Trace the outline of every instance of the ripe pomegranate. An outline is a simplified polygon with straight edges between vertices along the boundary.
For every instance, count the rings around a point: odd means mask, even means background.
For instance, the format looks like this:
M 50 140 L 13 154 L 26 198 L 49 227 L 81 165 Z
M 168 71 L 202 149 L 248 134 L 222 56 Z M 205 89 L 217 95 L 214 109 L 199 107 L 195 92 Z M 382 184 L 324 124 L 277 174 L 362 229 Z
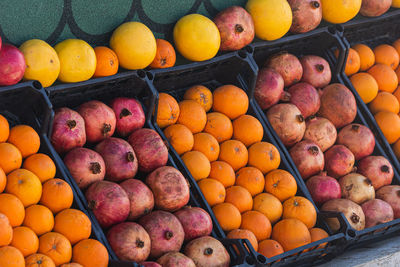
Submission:
M 258 73 L 256 84 L 254 91 L 254 96 L 261 109 L 265 110 L 278 103 L 281 98 L 283 97 L 284 93 L 284 82 L 282 76 L 272 68 L 262 68 Z
M 320 98 L 321 102 L 321 106 L 318 112 L 319 115 L 328 119 L 334 124 L 336 128 L 340 128 L 348 124 L 352 123 L 356 116 L 357 112 L 357 108 L 355 99 L 353 95 L 349 89 L 343 85 L 338 83 L 334 83 L 325 87 Z
M 105 164 L 103 159 L 100 154 L 92 150 L 85 148 L 74 148 L 66 155 L 64 159 L 64 163 L 80 189 L 83 189 L 95 182 L 103 180 L 105 176 Z
M 165 254 L 156 261 L 162 266 L 169 267 L 196 267 L 192 259 L 179 252 L 170 252 Z
M 337 139 L 337 143 L 345 146 L 350 149 L 350 151 L 355 155 L 355 160 L 359 160 L 365 157 L 370 155 L 374 151 L 375 143 L 375 138 L 373 134 L 370 129 L 363 125 L 357 124 L 350 124 L 345 127 L 339 131 Z
M 365 229 L 365 216 L 361 206 L 348 199 L 333 199 L 325 202 L 321 209 L 323 211 L 342 212 L 351 226 L 358 231 Z M 327 218 L 326 221 L 331 229 L 336 232 L 340 229 L 340 221 L 336 218 Z
M 299 171 L 303 179 L 306 179 L 321 172 L 324 168 L 324 155 L 318 146 L 314 142 L 307 140 L 303 140 L 292 147 L 289 151 L 294 163 Z
M 307 83 L 302 82 L 296 84 L 292 86 L 287 90 L 290 95 L 290 102 L 295 105 L 301 112 L 304 118 L 306 118 L 317 113 L 320 107 L 320 100 L 319 95 L 316 89 L 311 85 Z
M 289 147 L 297 143 L 303 138 L 305 130 L 305 121 L 303 116 L 300 111 L 295 105 L 291 104 L 277 104 L 269 109 L 266 114 L 268 119 L 276 133 L 279 137 L 284 145 Z
M 151 240 L 151 250 L 150 257 L 157 258 L 164 254 L 168 252 L 178 252 L 183 244 L 184 238 L 184 231 L 182 226 L 178 219 L 171 213 L 164 211 L 158 210 L 150 213 L 140 218 L 139 223 L 145 228 L 149 235 Z
M 2 40 L 0 35 L 0 51 L 2 47 Z
M 328 119 L 321 117 L 316 117 L 309 119 L 306 123 L 306 128 L 305 133 L 303 139 L 312 141 L 318 145 L 322 152 L 324 152 L 331 147 L 335 143 L 337 136 L 337 132 L 335 127 Z
M 393 220 L 394 218 L 393 210 L 391 206 L 386 202 L 380 199 L 374 199 L 366 202 L 361 206 L 365 215 L 366 220 L 366 224 L 365 227 L 367 228 L 372 227 L 376 225 L 385 223 Z
M 358 166 L 358 172 L 363 175 L 370 179 L 375 190 L 377 190 L 385 185 L 391 185 L 392 181 L 394 175 L 392 166 L 388 160 L 382 156 L 368 156 L 359 161 Z
M 201 208 L 195 207 L 186 206 L 179 210 L 173 214 L 178 218 L 182 225 L 185 233 L 185 241 L 189 241 L 199 237 L 204 236 L 210 235 L 212 231 L 212 227 L 213 227 L 211 218 L 207 212 Z
M 312 30 L 316 28 L 320 23 L 322 19 L 322 8 L 320 0 L 287 0 L 292 10 L 293 19 L 291 27 L 289 32 L 296 33 L 304 33 Z
M 400 218 L 400 186 L 398 185 L 388 185 L 381 187 L 376 193 L 376 198 L 380 199 L 388 203 L 389 203 L 393 210 L 395 219 Z
M 303 71 L 302 82 L 306 82 L 310 84 L 316 88 L 322 88 L 328 85 L 331 81 L 331 70 L 328 62 L 323 58 L 318 56 L 312 55 L 307 55 L 299 59 L 302 65 Z
M 331 176 L 335 178 L 339 178 L 353 171 L 354 164 L 355 162 L 355 158 L 352 152 L 346 147 L 342 145 L 333 145 L 329 150 L 325 152 L 324 157 L 325 155 L 325 168 L 329 176 Z
M 312 177 L 307 180 L 306 185 L 314 201 L 317 205 L 321 205 L 327 201 L 333 199 L 341 198 L 341 189 L 339 184 L 337 180 L 329 176 L 326 176 L 326 172 Z
M 4 86 L 13 85 L 19 82 L 23 77 L 25 70 L 26 66 L 24 56 L 22 52 L 16 47 L 9 44 L 5 44 L 1 46 L 0 55 L 0 86 Z
M 144 128 L 134 131 L 129 137 L 128 142 L 133 148 L 138 158 L 139 165 L 139 169 L 144 172 L 150 172 L 158 168 L 158 167 L 165 166 L 168 160 L 168 150 L 165 144 L 161 138 L 158 133 L 151 129 Z
M 185 247 L 184 254 L 193 260 L 197 267 L 207 267 L 211 266 L 228 267 L 230 263 L 230 257 L 228 253 L 225 248 L 220 241 L 212 237 L 208 236 L 204 236 L 193 240 L 188 243 Z
M 58 153 L 63 153 L 67 152 L 72 149 L 78 147 L 82 147 L 86 142 L 85 123 L 82 117 L 76 112 L 66 107 L 55 110 L 54 119 L 52 129 L 51 142 L 53 146 Z
M 295 56 L 287 52 L 281 52 L 271 56 L 266 63 L 265 66 L 273 69 L 280 73 L 283 78 L 285 87 L 288 87 L 300 81 L 302 77 L 303 73 L 303 69 L 299 59 Z
M 135 179 L 130 179 L 123 181 L 120 185 L 125 191 L 130 201 L 130 212 L 128 218 L 128 220 L 134 221 L 144 215 L 149 213 L 153 210 L 154 206 L 154 198 L 153 193 L 142 181 Z
M 139 101 L 133 98 L 120 97 L 113 100 L 110 105 L 112 108 L 116 116 L 116 131 L 119 135 L 124 137 L 127 136 L 137 129 L 139 129 L 143 127 L 145 123 L 145 115 L 141 105 Z
M 221 38 L 220 51 L 233 51 L 238 50 L 244 47 L 252 42 L 254 38 L 255 32 L 253 20 L 250 14 L 243 8 L 239 6 L 231 6 L 218 13 L 213 20 L 217 27 L 220 33 Z
M 114 226 L 108 231 L 107 238 L 113 250 L 117 256 L 120 260 L 133 261 L 138 262 L 146 260 L 150 254 L 151 244 L 150 238 L 148 234 L 142 226 L 136 223 L 130 222 L 125 222 Z
M 356 203 L 361 205 L 363 203 L 367 201 L 375 198 L 375 191 L 370 180 L 366 177 L 360 174 L 356 173 L 351 173 L 344 176 L 339 179 L 339 183 L 341 188 L 343 198 L 351 200 Z
M 162 267 L 161 265 L 155 262 L 147 261 L 146 262 L 142 262 L 139 264 L 145 267 Z
M 392 3 L 392 0 L 363 0 L 361 5 L 360 14 L 364 16 L 371 17 L 375 17 L 380 16 L 387 12 L 390 8 Z
M 106 228 L 124 221 L 128 218 L 129 213 L 130 209 L 130 204 L 129 199 L 126 193 L 122 188 L 122 187 L 115 183 L 107 181 L 100 181 L 90 185 L 85 194 L 88 203 L 88 207 L 92 210 L 100 225 L 104 228 Z

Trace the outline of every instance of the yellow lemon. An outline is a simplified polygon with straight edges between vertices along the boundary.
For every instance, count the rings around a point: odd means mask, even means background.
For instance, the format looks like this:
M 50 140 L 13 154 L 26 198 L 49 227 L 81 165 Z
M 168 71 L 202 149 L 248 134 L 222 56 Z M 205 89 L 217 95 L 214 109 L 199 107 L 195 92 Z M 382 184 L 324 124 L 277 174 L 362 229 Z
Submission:
M 292 12 L 290 6 L 286 0 L 249 0 L 246 5 L 246 9 L 251 15 L 253 19 L 255 28 L 255 33 L 257 37 L 261 39 L 270 41 L 278 39 L 285 35 L 289 30 L 291 26 L 292 22 Z
M 392 3 L 392 5 L 391 6 L 395 8 L 400 8 L 400 0 L 393 0 Z
M 220 36 L 219 31 L 215 23 L 205 16 L 198 14 L 191 14 L 183 17 L 175 24 L 173 33 L 175 45 L 178 51 L 186 58 L 193 61 L 204 61 L 213 58 L 218 52 L 220 45 Z
M 151 64 L 155 57 L 157 48 L 155 37 L 149 28 L 140 22 L 128 22 L 119 26 L 113 33 L 110 40 L 110 46 L 117 55 L 121 67 L 131 70 L 142 69 Z
M 54 47 L 58 55 L 60 62 L 61 67 L 58 79 L 63 82 L 77 82 L 84 81 L 90 79 L 93 75 L 95 71 L 96 67 L 96 56 L 93 48 L 89 44 L 82 40 L 76 39 L 68 39 L 59 43 Z
M 23 43 L 19 48 L 24 55 L 26 64 L 26 67 L 24 75 L 24 79 L 29 80 L 37 80 L 41 83 L 43 87 L 47 87 L 53 84 L 57 78 L 59 74 L 60 70 L 60 62 L 57 54 L 55 50 L 48 44 L 44 41 L 37 39 L 32 39 Z
M 323 16 L 323 19 L 331 23 L 337 24 L 346 22 L 350 20 L 356 16 L 361 8 L 362 0 L 321 0 Z

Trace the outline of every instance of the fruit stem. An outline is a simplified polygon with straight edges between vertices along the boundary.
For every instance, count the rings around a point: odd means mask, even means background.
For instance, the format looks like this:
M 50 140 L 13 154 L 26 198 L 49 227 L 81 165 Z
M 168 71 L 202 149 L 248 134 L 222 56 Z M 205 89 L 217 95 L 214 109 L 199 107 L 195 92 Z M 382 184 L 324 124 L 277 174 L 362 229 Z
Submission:
M 317 64 L 316 67 L 317 71 L 319 72 L 323 72 L 324 68 L 325 67 L 321 64 Z
M 372 185 L 372 183 L 370 179 L 367 178 L 363 181 L 368 185 Z
M 315 8 L 319 8 L 320 6 L 319 2 L 317 1 L 312 1 L 311 3 L 311 7 Z
M 353 223 L 358 223 L 360 219 L 360 218 L 357 214 L 353 213 L 350 218 Z
M 144 246 L 144 242 L 138 238 L 136 240 L 136 246 L 140 248 L 143 248 Z
M 132 114 L 128 109 L 124 108 L 121 110 L 121 112 L 119 117 L 120 119 L 127 116 L 132 115 Z
M 300 114 L 296 116 L 298 121 L 300 122 L 304 122 L 305 121 L 304 117 Z
M 238 33 L 242 33 L 244 30 L 245 29 L 241 26 L 243 25 L 237 24 L 235 26 L 235 31 Z
M 204 251 L 204 255 L 212 255 L 213 253 L 213 249 L 211 248 L 206 248 Z
M 76 121 L 74 120 L 68 120 L 66 123 L 70 130 L 71 128 L 71 130 L 76 127 Z
M 389 173 L 390 168 L 388 167 L 390 166 L 384 165 L 382 166 L 381 167 L 381 171 L 387 173 Z
M 165 237 L 168 241 L 169 240 L 173 237 L 173 233 L 170 231 L 166 231 L 165 233 Z
M 111 131 L 111 125 L 109 124 L 104 123 L 103 125 L 102 134 L 105 135 Z
M 359 130 L 360 126 L 356 124 L 353 124 L 352 126 L 352 130 L 357 131 Z
M 127 159 L 129 162 L 133 162 L 135 158 L 133 152 L 129 151 L 128 153 L 127 151 Z
M 318 155 L 319 151 L 318 147 L 316 146 L 312 146 L 308 148 L 308 150 L 311 154 L 316 155 Z
M 90 168 L 89 168 L 93 174 L 97 174 L 101 172 L 101 165 L 97 162 L 91 162 L 90 164 Z

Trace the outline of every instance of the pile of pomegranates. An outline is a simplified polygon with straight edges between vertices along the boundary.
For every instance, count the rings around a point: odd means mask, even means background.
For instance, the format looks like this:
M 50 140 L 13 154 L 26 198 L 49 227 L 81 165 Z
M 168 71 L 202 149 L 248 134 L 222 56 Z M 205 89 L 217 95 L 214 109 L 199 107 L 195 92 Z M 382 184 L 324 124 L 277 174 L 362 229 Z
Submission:
M 400 186 L 391 185 L 393 177 L 393 169 L 389 161 L 381 155 L 373 155 L 375 144 L 375 137 L 368 127 L 353 122 L 357 114 L 357 108 L 355 98 L 349 89 L 340 83 L 331 83 L 331 72 L 328 62 L 319 56 L 309 55 L 299 58 L 287 52 L 281 52 L 270 57 L 259 71 L 255 91 L 255 98 L 261 108 L 266 111 L 266 116 L 274 130 L 288 150 L 314 201 L 324 211 L 343 212 L 354 229 L 359 230 L 389 221 L 400 217 Z M 340 225 L 337 219 L 331 218 L 326 221 L 333 230 L 339 230 Z
M 208 213 L 201 208 L 187 206 L 190 198 L 190 190 L 188 182 L 179 170 L 168 165 L 168 149 L 158 133 L 151 129 L 144 128 L 145 116 L 140 102 L 131 98 L 117 98 L 112 100 L 109 106 L 102 102 L 94 100 L 82 104 L 75 110 L 65 107 L 56 110 L 54 120 L 51 141 L 56 151 L 64 156 L 64 163 L 80 189 L 84 191 L 88 204 L 102 228 L 107 232 L 107 239 L 119 259 L 137 262 L 150 266 L 160 266 L 153 262 L 146 262 L 147 259 L 156 260 L 160 265 L 177 264 L 189 266 L 229 266 L 230 256 L 220 241 L 208 236 L 212 231 L 212 220 Z

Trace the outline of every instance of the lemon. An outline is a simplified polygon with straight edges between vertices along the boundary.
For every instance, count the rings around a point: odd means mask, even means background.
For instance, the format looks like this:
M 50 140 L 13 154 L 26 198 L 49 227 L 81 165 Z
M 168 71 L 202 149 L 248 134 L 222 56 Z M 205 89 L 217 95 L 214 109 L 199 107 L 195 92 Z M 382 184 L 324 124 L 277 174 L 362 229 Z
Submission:
M 337 24 L 346 22 L 350 20 L 356 16 L 361 8 L 362 0 L 321 0 L 323 16 L 323 19 L 331 23 Z
M 57 78 L 59 74 L 60 70 L 60 62 L 57 54 L 55 50 L 48 44 L 44 41 L 37 39 L 32 39 L 23 43 L 19 48 L 23 54 L 26 62 L 26 67 L 24 75 L 24 79 L 29 80 L 37 80 L 41 83 L 43 87 L 47 87 L 53 84 Z
M 291 26 L 292 22 L 292 13 L 291 8 L 286 0 L 249 0 L 246 5 L 246 9 L 251 15 L 253 19 L 255 28 L 255 33 L 257 37 L 261 39 L 270 41 L 278 39 L 285 35 L 289 30 Z
M 392 3 L 392 5 L 391 6 L 395 8 L 400 8 L 400 0 L 393 0 Z
M 151 64 L 155 57 L 157 48 L 155 37 L 149 28 L 140 22 L 128 22 L 119 26 L 113 33 L 110 40 L 110 46 L 117 55 L 120 64 L 123 68 L 132 70 L 144 68 Z
M 95 71 L 96 67 L 96 56 L 93 48 L 89 44 L 82 40 L 76 39 L 68 39 L 59 43 L 54 47 L 58 55 L 60 62 L 61 67 L 58 79 L 63 82 L 77 82 L 84 81 L 90 79 L 93 75 Z
M 183 17 L 175 24 L 173 32 L 175 45 L 178 51 L 186 58 L 193 61 L 204 61 L 213 58 L 217 53 L 219 49 L 221 41 L 219 31 L 215 23 L 205 16 L 198 14 L 191 14 Z

